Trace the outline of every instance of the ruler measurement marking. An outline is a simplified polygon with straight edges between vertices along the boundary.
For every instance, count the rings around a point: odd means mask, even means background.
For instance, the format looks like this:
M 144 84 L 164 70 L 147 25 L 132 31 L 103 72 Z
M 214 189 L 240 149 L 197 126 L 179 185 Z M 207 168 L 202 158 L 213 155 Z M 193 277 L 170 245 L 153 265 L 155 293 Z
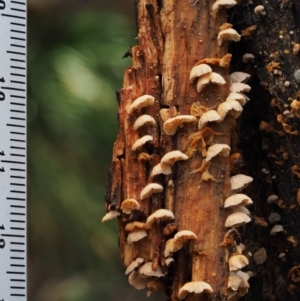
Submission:
M 1 16 L 14 18 L 26 20 L 26 18 L 21 16 L 6 14 L 2 13 L 4 14 L 0 14 L 3 15 Z
M 15 8 L 11 8 L 11 10 L 15 11 L 26 12 L 25 10 Z
M 11 58 L 10 60 L 12 61 L 26 63 L 24 62 L 26 61 L 22 60 Z
M 11 22 L 10 24 L 12 25 L 21 26 L 25 27 L 27 25 L 19 23 Z

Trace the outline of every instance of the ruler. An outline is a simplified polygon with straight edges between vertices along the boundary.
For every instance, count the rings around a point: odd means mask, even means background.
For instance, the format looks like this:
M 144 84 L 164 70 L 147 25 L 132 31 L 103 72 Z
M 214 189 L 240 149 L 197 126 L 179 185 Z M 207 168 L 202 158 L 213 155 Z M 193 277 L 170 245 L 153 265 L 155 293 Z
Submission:
M 26 0 L 0 0 L 0 301 L 23 301 L 27 300 L 26 248 L 27 244 L 26 235 L 26 203 L 27 188 L 26 177 L 27 166 L 26 157 L 26 47 L 26 21 L 27 17 L 26 10 Z

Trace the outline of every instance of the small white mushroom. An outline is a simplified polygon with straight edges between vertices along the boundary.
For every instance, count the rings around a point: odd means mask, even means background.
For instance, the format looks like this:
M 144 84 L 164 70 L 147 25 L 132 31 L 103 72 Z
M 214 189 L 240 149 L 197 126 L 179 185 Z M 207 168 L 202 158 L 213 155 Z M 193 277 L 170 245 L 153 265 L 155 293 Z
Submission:
M 240 212 L 245 214 L 249 216 L 252 214 L 250 212 L 246 207 L 242 206 L 233 206 L 229 208 L 229 212 L 232 213 Z
M 251 218 L 247 215 L 244 213 L 240 212 L 236 212 L 231 214 L 227 217 L 227 218 L 225 222 L 225 227 L 230 227 L 235 228 L 247 223 L 251 221 Z
M 139 210 L 140 208 L 140 204 L 134 199 L 127 199 L 123 201 L 121 205 L 121 210 L 126 214 L 130 214 L 131 212 L 131 211 L 135 210 Z
M 144 264 L 139 268 L 139 272 L 142 276 L 143 275 L 150 277 L 164 277 L 162 276 L 166 275 L 167 271 L 163 272 L 160 266 L 157 266 L 157 269 L 154 271 L 152 268 L 152 262 L 148 262 Z
M 160 163 L 153 167 L 151 174 L 149 175 L 152 177 L 153 177 L 159 174 L 171 174 L 171 168 L 170 166 L 165 164 L 163 165 Z
M 105 214 L 105 215 L 102 219 L 102 221 L 103 223 L 114 218 L 115 218 L 121 214 L 120 212 L 116 211 L 111 211 Z
M 263 248 L 261 248 L 253 254 L 253 258 L 256 264 L 263 264 L 266 260 L 267 256 L 265 248 L 261 247 Z
M 231 84 L 239 82 L 240 83 L 246 83 L 250 77 L 250 74 L 243 72 L 242 72 L 236 71 L 238 72 L 234 72 L 230 74 L 230 78 Z
M 229 154 L 231 149 L 227 144 L 223 144 L 215 143 L 217 144 L 212 145 L 208 148 L 206 156 L 205 161 L 209 161 L 214 157 L 218 155 L 220 156 L 227 157 Z
M 231 92 L 226 99 L 226 102 L 229 101 L 233 100 L 238 101 L 240 105 L 245 105 L 246 103 L 249 99 L 246 95 L 240 92 Z
M 192 123 L 197 121 L 196 117 L 191 115 L 179 115 L 173 118 L 170 118 L 164 122 L 163 129 L 167 135 L 174 135 L 176 132 L 178 127 L 182 127 L 184 123 Z
M 143 95 L 134 100 L 132 104 L 130 106 L 128 110 L 129 113 L 131 113 L 136 110 L 139 110 L 144 107 L 149 106 L 154 104 L 154 100 L 155 100 L 153 96 L 149 95 Z
M 278 196 L 276 195 L 270 195 L 267 199 L 267 203 L 270 204 L 271 204 L 276 201 L 278 200 Z
M 243 206 L 247 206 L 253 204 L 253 201 L 247 195 L 243 194 L 234 194 L 226 199 L 224 204 L 224 208 L 227 208 L 233 206 L 239 206 L 237 205 Z
M 228 29 L 221 30 L 218 35 L 217 39 L 218 41 L 218 45 L 221 46 L 224 40 L 229 40 L 237 42 L 240 41 L 241 37 L 241 35 L 239 35 L 237 31 L 232 28 L 226 28 Z
M 284 229 L 282 225 L 278 225 L 278 223 L 276 226 L 275 224 L 271 230 L 270 234 L 273 235 L 277 234 L 279 232 L 283 232 L 284 230 Z
M 196 240 L 197 238 L 196 234 L 189 230 L 182 230 L 175 234 L 173 244 L 174 242 L 174 250 L 176 251 L 182 248 L 182 247 L 184 243 L 185 242 L 189 240 Z
M 145 125 L 155 125 L 156 123 L 155 119 L 151 116 L 146 114 L 144 115 L 143 115 L 137 118 L 134 124 L 134 129 L 136 130 L 141 127 Z
M 188 294 L 193 293 L 197 295 L 199 294 L 206 293 L 212 293 L 213 291 L 212 287 L 207 283 L 203 281 L 197 281 L 193 282 L 189 282 L 185 284 L 182 288 L 180 288 L 178 296 L 180 300 L 185 299 Z
M 162 192 L 163 190 L 163 186 L 157 183 L 151 183 L 147 185 L 143 188 L 143 189 L 140 194 L 140 199 L 142 200 L 146 198 L 149 198 L 152 194 Z
M 235 271 L 239 270 L 243 268 L 247 265 L 249 264 L 248 258 L 243 255 L 239 254 L 238 254 L 230 257 L 228 261 L 229 267 L 229 271 Z
M 253 62 L 255 57 L 254 56 L 253 54 L 249 53 L 245 53 L 242 58 L 242 61 L 245 63 L 250 62 L 248 61 L 252 61 Z
M 166 258 L 165 262 L 168 267 L 173 261 L 174 263 L 174 259 L 169 257 L 170 258 Z
M 129 275 L 128 280 L 129 284 L 135 288 L 135 289 L 140 290 L 146 288 L 147 280 L 146 278 L 142 278 L 138 272 L 134 271 Z
M 167 240 L 165 246 L 164 252 L 164 256 L 167 257 L 172 256 L 173 253 L 177 251 L 176 249 L 175 251 L 174 242 L 174 238 L 170 238 L 172 239 Z
M 233 92 L 249 92 L 251 89 L 252 88 L 248 85 L 240 82 L 234 82 L 230 87 L 230 91 Z
M 200 93 L 204 87 L 210 83 L 214 84 L 223 85 L 226 83 L 225 79 L 220 75 L 217 73 L 213 72 L 202 75 L 201 78 L 200 76 L 197 82 L 197 91 Z
M 127 243 L 130 244 L 134 242 L 138 241 L 147 236 L 147 232 L 145 230 L 141 229 L 137 230 L 135 230 L 129 233 L 127 237 Z
M 149 228 L 155 221 L 158 222 L 165 221 L 169 221 L 174 220 L 174 215 L 170 210 L 164 209 L 159 209 L 157 210 L 147 218 L 146 223 L 146 224 Z
M 132 147 L 132 151 L 135 151 L 136 150 L 142 146 L 146 143 L 153 140 L 153 137 L 150 135 L 146 135 L 136 140 Z
M 140 257 L 138 257 L 133 261 L 132 261 L 130 265 L 127 268 L 125 272 L 125 275 L 129 275 L 132 272 L 144 262 L 144 259 Z
M 218 106 L 217 111 L 221 118 L 224 119 L 229 112 L 234 118 L 238 118 L 243 110 L 242 106 L 241 105 L 238 101 L 234 100 L 229 100 L 222 103 Z
M 264 16 L 265 14 L 266 16 L 266 12 L 264 10 L 264 6 L 260 5 L 259 5 L 255 7 L 254 12 L 254 13 L 258 15 L 259 14 Z
M 247 293 L 250 286 L 248 282 L 249 276 L 248 274 L 241 271 L 236 271 L 238 272 L 229 272 L 228 283 L 228 288 L 236 292 L 238 291 L 238 297 L 243 296 Z
M 218 123 L 222 121 L 222 119 L 218 113 L 214 110 L 210 110 L 207 112 L 203 113 L 199 120 L 199 121 L 198 125 L 199 129 L 203 129 L 209 121 L 210 122 L 218 122 Z
M 279 213 L 274 212 L 270 214 L 268 218 L 268 221 L 272 224 L 274 224 L 280 221 L 281 221 L 281 217 Z
M 189 157 L 185 154 L 178 150 L 177 150 L 166 153 L 164 156 L 163 156 L 160 163 L 163 165 L 171 165 L 171 166 L 176 162 L 182 160 L 187 160 Z
M 210 66 L 206 64 L 200 64 L 195 66 L 194 66 L 191 71 L 190 76 L 190 81 L 192 82 L 194 79 L 199 77 L 205 74 L 213 72 Z
M 230 179 L 231 187 L 231 191 L 237 191 L 242 189 L 248 186 L 248 184 L 252 182 L 253 180 L 253 178 L 252 177 L 241 174 L 237 174 L 237 175 L 231 177 Z
M 234 0 L 218 0 L 213 4 L 212 9 L 212 11 L 215 13 L 217 13 L 221 7 L 230 8 L 237 4 L 238 3 Z

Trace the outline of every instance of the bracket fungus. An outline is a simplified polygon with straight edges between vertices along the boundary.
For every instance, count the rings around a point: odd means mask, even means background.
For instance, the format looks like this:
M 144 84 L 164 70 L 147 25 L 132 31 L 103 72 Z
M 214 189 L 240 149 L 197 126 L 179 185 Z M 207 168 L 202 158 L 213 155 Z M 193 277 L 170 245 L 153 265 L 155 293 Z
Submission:
M 213 72 L 210 66 L 206 64 L 200 64 L 193 67 L 190 73 L 190 81 L 192 82 L 194 79 L 199 77 L 205 74 Z
M 243 268 L 247 265 L 249 264 L 248 258 L 243 255 L 239 254 L 238 254 L 230 257 L 228 261 L 229 267 L 229 271 L 235 271 L 239 270 Z
M 235 212 L 231 214 L 227 217 L 227 218 L 225 222 L 225 227 L 230 227 L 235 228 L 245 224 L 251 221 L 251 218 L 246 214 L 242 212 Z
M 240 41 L 241 37 L 241 35 L 239 35 L 237 31 L 232 28 L 226 28 L 228 29 L 221 30 L 218 35 L 217 39 L 218 41 L 218 45 L 221 46 L 224 40 L 228 40 L 237 42 Z
M 145 114 L 137 118 L 134 124 L 134 129 L 136 130 L 141 127 L 145 125 L 155 125 L 156 123 L 155 119 L 152 116 Z
M 227 208 L 232 206 L 236 206 L 240 205 L 241 206 L 247 206 L 253 204 L 253 201 L 247 195 L 243 194 L 234 194 L 226 199 L 224 203 L 224 208 Z
M 234 100 L 226 100 L 226 101 L 222 103 L 218 106 L 217 111 L 221 118 L 224 119 L 229 112 L 234 118 L 238 118 L 243 110 L 242 106 L 241 105 L 238 101 Z
M 134 144 L 132 146 L 132 151 L 135 151 L 136 150 L 148 142 L 153 140 L 153 137 L 150 135 L 146 135 L 136 140 Z
M 129 233 L 127 237 L 127 243 L 130 244 L 134 242 L 138 241 L 147 236 L 147 232 L 145 230 L 141 229 L 137 230 L 135 230 Z
M 263 248 L 261 248 L 253 254 L 253 259 L 256 264 L 263 264 L 266 260 L 267 258 L 266 249 L 262 247 Z
M 106 213 L 104 217 L 103 216 L 102 221 L 103 223 L 107 221 L 115 218 L 121 214 L 120 212 L 116 211 L 111 211 L 107 213 Z
M 211 110 L 205 113 L 200 117 L 198 125 L 199 129 L 203 129 L 209 121 L 210 122 L 221 122 L 222 120 L 222 119 L 218 113 L 215 110 Z
M 229 273 L 228 282 L 227 284 L 228 288 L 235 292 L 237 292 L 237 296 L 243 296 L 247 293 L 250 286 L 248 282 L 249 278 L 250 278 L 248 274 L 242 271 L 238 271 L 236 272 L 231 272 Z
M 222 85 L 226 84 L 226 82 L 224 78 L 220 75 L 217 73 L 213 72 L 202 75 L 201 78 L 200 76 L 197 82 L 197 91 L 200 93 L 205 86 L 211 83 L 213 84 Z
M 160 163 L 153 167 L 153 168 L 151 172 L 150 176 L 153 177 L 159 174 L 164 174 L 166 175 L 171 174 L 171 168 L 170 166 L 166 164 L 163 165 Z
M 254 13 L 258 15 L 259 15 L 259 14 L 263 16 L 267 14 L 266 13 L 264 9 L 264 6 L 260 5 L 256 6 L 254 9 Z
M 150 197 L 152 194 L 162 192 L 163 190 L 163 186 L 157 183 L 151 183 L 147 185 L 146 185 L 143 189 L 140 194 L 140 199 L 142 200 Z
M 209 161 L 214 157 L 218 155 L 221 156 L 226 157 L 229 155 L 231 148 L 226 144 L 221 144 L 217 143 L 212 145 L 208 148 L 206 156 L 205 161 Z
M 135 289 L 140 290 L 146 288 L 147 280 L 146 278 L 142 278 L 140 274 L 138 272 L 134 271 L 129 275 L 128 280 L 129 284 L 135 288 Z
M 134 261 L 133 260 L 127 268 L 125 272 L 125 275 L 129 275 L 130 274 L 138 267 L 144 262 L 144 259 L 140 257 L 137 257 Z
M 163 277 L 168 272 L 163 272 L 160 266 L 157 266 L 157 269 L 155 270 L 152 269 L 153 262 L 148 262 L 139 267 L 139 274 L 149 277 Z
M 189 240 L 196 240 L 197 238 L 196 234 L 189 230 L 182 230 L 175 234 L 174 239 L 174 249 L 177 250 L 181 249 L 184 243 L 185 242 Z
M 236 93 L 243 92 L 249 92 L 251 89 L 252 88 L 248 85 L 241 82 L 235 82 L 231 84 L 230 89 L 231 92 L 238 92 Z
M 131 211 L 135 210 L 139 210 L 140 208 L 140 204 L 134 199 L 127 199 L 123 201 L 121 205 L 121 210 L 126 214 L 130 214 L 131 212 Z
M 238 3 L 234 0 L 218 0 L 213 4 L 212 9 L 212 11 L 215 13 L 217 13 L 221 7 L 230 8 L 237 4 Z
M 155 100 L 153 96 L 149 95 L 143 95 L 134 100 L 132 104 L 130 106 L 128 110 L 128 113 L 131 113 L 136 110 L 140 110 L 141 108 L 149 106 L 154 104 L 154 100 Z
M 283 232 L 284 230 L 283 226 L 278 224 L 276 225 L 274 225 L 270 232 L 271 235 L 274 235 L 278 233 L 279 232 Z
M 249 216 L 252 214 L 250 212 L 246 207 L 237 205 L 238 206 L 233 206 L 229 207 L 229 212 L 232 213 L 240 212 L 245 214 Z
M 231 187 L 231 191 L 238 191 L 243 189 L 248 186 L 248 184 L 252 182 L 253 180 L 253 178 L 252 177 L 241 174 L 239 174 L 232 176 L 230 179 Z
M 185 299 L 187 295 L 193 293 L 196 295 L 198 295 L 204 293 L 213 293 L 213 290 L 211 286 L 207 283 L 203 281 L 196 281 L 194 282 L 189 282 L 185 284 L 184 285 L 184 286 L 180 288 L 178 296 L 180 300 Z
M 149 228 L 154 222 L 168 221 L 170 221 L 174 220 L 174 215 L 170 210 L 164 209 L 159 209 L 157 210 L 147 218 L 146 224 Z
M 234 83 L 243 83 L 247 82 L 250 77 L 250 74 L 244 72 L 236 71 L 238 72 L 234 72 L 230 74 L 230 79 L 231 85 Z
M 176 162 L 182 160 L 187 160 L 189 157 L 185 154 L 178 150 L 177 150 L 166 153 L 164 156 L 163 156 L 160 163 L 164 166 L 167 165 L 171 165 L 171 166 Z
M 246 95 L 240 92 L 231 92 L 226 99 L 226 101 L 225 102 L 233 100 L 238 101 L 241 106 L 242 104 L 242 106 L 246 104 L 246 103 L 249 99 Z
M 192 123 L 197 121 L 196 117 L 191 115 L 179 115 L 173 118 L 170 118 L 164 122 L 163 129 L 167 135 L 174 135 L 176 132 L 178 127 L 182 127 L 183 125 L 183 123 Z
M 242 61 L 245 63 L 247 63 L 247 62 L 251 61 L 253 62 L 255 58 L 253 54 L 249 53 L 245 53 L 242 57 Z

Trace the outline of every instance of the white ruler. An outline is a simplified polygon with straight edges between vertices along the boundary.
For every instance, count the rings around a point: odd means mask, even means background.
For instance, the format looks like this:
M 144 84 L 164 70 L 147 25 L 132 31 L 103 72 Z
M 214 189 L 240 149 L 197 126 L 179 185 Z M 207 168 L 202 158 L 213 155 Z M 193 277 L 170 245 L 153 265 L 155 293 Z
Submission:
M 27 245 L 26 234 L 26 193 L 27 189 L 26 176 L 27 169 L 26 156 L 26 27 L 26 0 L 0 0 L 0 301 L 27 301 L 26 249 Z

